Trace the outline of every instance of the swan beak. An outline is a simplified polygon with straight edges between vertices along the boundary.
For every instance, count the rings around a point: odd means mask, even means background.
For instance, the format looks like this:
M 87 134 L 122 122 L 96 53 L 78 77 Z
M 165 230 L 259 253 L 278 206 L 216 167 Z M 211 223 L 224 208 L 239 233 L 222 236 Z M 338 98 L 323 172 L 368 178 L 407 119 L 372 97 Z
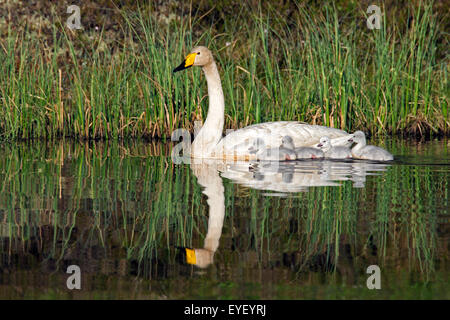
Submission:
M 194 265 L 197 263 L 196 252 L 195 254 L 195 249 L 193 249 L 185 247 L 176 247 L 174 248 L 178 249 L 182 256 L 183 264 L 185 263 L 189 264 Z
M 320 142 L 317 146 L 318 148 L 319 146 L 319 148 L 323 146 L 322 142 L 321 144 Z
M 189 54 L 188 54 L 183 62 L 177 67 L 173 70 L 173 73 L 186 69 L 193 66 L 197 53 L 191 53 Z
M 186 261 L 188 264 L 192 264 L 195 265 L 196 263 L 196 259 L 195 250 L 187 248 L 185 249 L 186 253 Z
M 354 142 L 353 138 L 351 138 L 347 141 L 350 142 Z

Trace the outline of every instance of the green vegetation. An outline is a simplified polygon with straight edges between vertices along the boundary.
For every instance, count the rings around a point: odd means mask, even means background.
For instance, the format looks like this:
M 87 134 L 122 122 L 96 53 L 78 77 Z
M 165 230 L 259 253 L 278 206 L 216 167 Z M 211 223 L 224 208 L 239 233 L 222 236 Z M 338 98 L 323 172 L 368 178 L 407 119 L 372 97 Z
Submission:
M 0 20 L 0 107 L 0 136 L 5 139 L 53 138 L 67 136 L 83 139 L 138 137 L 168 137 L 175 128 L 192 128 L 194 119 L 204 119 L 207 110 L 206 85 L 200 70 L 193 68 L 181 74 L 172 75 L 172 69 L 179 64 L 192 46 L 202 44 L 213 50 L 219 65 L 226 99 L 226 128 L 237 128 L 262 121 L 296 120 L 336 127 L 351 131 L 361 129 L 376 134 L 448 135 L 449 131 L 448 104 L 448 34 L 444 31 L 449 12 L 439 0 L 432 4 L 412 1 L 400 9 L 387 2 L 380 31 L 366 28 L 367 8 L 360 7 L 352 1 L 341 1 L 318 8 L 281 2 L 230 1 L 213 6 L 210 2 L 198 0 L 187 4 L 168 2 L 165 6 L 131 4 L 120 8 L 108 1 L 100 1 L 97 6 L 81 5 L 81 20 L 84 30 L 70 30 L 64 25 L 68 16 L 63 5 L 50 9 L 39 8 L 26 23 L 6 23 L 8 18 Z

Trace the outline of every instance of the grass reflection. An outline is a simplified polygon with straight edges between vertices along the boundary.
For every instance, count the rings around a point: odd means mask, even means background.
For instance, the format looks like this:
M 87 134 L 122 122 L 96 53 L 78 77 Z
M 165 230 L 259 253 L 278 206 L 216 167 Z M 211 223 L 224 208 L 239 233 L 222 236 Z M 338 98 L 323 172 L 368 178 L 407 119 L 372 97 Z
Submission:
M 0 297 L 16 297 L 12 287 L 33 286 L 32 297 L 65 297 L 65 292 L 53 292 L 53 278 L 64 278 L 67 265 L 78 264 L 86 276 L 85 296 L 102 298 L 109 297 L 127 298 L 127 287 L 120 281 L 131 278 L 136 287 L 153 285 L 152 295 L 141 294 L 147 298 L 337 298 L 345 297 L 420 298 L 449 298 L 445 287 L 448 283 L 448 242 L 449 232 L 448 165 L 440 160 L 449 158 L 445 141 L 420 147 L 417 157 L 407 155 L 416 153 L 417 146 L 395 142 L 390 149 L 403 154 L 403 159 L 378 175 L 367 177 L 363 188 L 355 187 L 354 180 L 341 181 L 339 186 L 310 187 L 306 192 L 297 192 L 285 197 L 274 197 L 223 178 L 225 216 L 218 249 L 211 267 L 204 270 L 178 263 L 179 253 L 175 246 L 201 248 L 208 231 L 208 219 L 211 209 L 195 174 L 188 165 L 174 165 L 170 158 L 170 147 L 155 143 L 99 143 L 83 144 L 61 141 L 57 144 L 30 142 L 0 146 Z M 383 293 L 366 293 L 366 268 L 374 263 L 382 269 Z M 418 158 L 422 153 L 425 162 L 438 148 L 442 155 L 435 160 L 441 165 L 422 164 Z M 28 284 L 29 278 L 40 279 Z

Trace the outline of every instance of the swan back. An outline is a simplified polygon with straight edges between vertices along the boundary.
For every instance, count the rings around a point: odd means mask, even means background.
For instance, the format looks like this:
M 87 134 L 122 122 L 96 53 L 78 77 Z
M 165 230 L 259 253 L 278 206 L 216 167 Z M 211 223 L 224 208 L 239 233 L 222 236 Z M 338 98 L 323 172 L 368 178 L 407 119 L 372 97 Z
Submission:
M 266 148 L 265 141 L 261 138 L 257 138 L 254 142 L 253 146 L 249 149 L 251 153 L 256 153 L 256 158 L 259 160 L 277 161 L 292 160 L 296 160 L 296 155 L 294 150 L 282 146 L 271 148 Z
M 235 151 L 238 154 L 245 154 L 248 148 L 241 148 L 243 142 L 247 140 L 252 142 L 259 138 L 263 138 L 265 143 L 268 148 L 275 148 L 281 146 L 283 137 L 288 136 L 292 139 L 293 143 L 296 147 L 315 147 L 319 141 L 320 137 L 325 136 L 330 137 L 332 142 L 336 141 L 338 145 L 347 144 L 350 136 L 347 132 L 339 129 L 332 128 L 316 125 L 311 125 L 296 121 L 279 121 L 277 122 L 268 122 L 251 125 L 241 129 L 230 132 L 219 142 L 215 149 L 215 154 L 222 155 L 233 154 Z M 288 141 L 287 148 L 291 148 Z M 236 150 L 236 146 L 239 146 L 238 150 Z

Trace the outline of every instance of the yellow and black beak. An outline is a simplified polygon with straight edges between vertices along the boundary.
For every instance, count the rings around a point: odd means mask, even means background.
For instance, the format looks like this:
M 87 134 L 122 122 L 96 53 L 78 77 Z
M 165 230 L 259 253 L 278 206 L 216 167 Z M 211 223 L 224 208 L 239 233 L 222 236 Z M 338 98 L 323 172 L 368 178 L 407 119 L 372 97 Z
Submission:
M 197 262 L 196 256 L 195 249 L 184 247 L 176 247 L 179 251 L 180 256 L 181 254 L 179 261 L 183 263 L 181 264 L 186 264 L 195 265 Z
M 197 53 L 191 53 L 189 54 L 188 54 L 183 62 L 177 67 L 173 70 L 174 73 L 188 68 L 193 66 Z

